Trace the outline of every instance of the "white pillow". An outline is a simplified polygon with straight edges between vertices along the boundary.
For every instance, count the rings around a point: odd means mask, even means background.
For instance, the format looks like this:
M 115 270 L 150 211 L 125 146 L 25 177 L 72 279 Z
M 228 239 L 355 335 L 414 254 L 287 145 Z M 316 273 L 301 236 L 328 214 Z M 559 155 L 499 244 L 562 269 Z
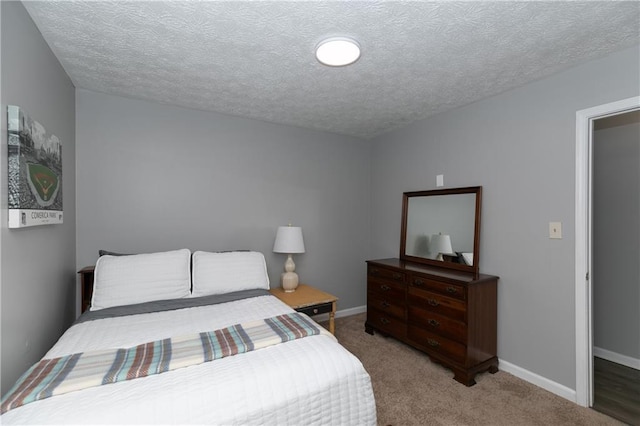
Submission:
M 190 293 L 190 250 L 186 249 L 155 253 L 120 256 L 105 255 L 98 259 L 95 269 L 94 285 L 92 298 L 91 311 L 117 306 L 133 304 L 159 300 L 188 297 Z
M 192 297 L 220 294 L 249 289 L 269 289 L 269 281 L 265 259 L 262 253 L 250 251 L 244 252 L 224 252 L 216 253 L 197 251 L 193 254 L 193 284 Z

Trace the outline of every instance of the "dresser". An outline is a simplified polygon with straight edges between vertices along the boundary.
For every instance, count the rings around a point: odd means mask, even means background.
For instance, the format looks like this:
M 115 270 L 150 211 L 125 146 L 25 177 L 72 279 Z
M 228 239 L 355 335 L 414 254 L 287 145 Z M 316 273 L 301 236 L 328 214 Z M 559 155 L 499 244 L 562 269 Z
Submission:
M 434 361 L 454 371 L 454 379 L 467 386 L 474 386 L 476 373 L 487 371 L 494 373 L 498 372 L 497 343 L 497 276 L 458 271 L 391 258 L 367 261 L 367 315 L 365 330 L 372 335 L 375 331 L 399 340 L 427 354 Z

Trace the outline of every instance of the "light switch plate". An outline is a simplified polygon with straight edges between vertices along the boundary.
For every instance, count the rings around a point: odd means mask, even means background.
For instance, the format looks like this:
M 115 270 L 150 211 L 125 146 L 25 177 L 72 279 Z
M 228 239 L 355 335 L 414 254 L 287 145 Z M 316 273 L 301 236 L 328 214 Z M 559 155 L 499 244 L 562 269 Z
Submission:
M 562 239 L 562 235 L 561 222 L 549 222 L 549 238 L 552 239 Z
M 443 177 L 443 175 L 441 174 L 439 175 L 437 175 L 436 184 L 437 187 L 441 187 L 444 186 Z

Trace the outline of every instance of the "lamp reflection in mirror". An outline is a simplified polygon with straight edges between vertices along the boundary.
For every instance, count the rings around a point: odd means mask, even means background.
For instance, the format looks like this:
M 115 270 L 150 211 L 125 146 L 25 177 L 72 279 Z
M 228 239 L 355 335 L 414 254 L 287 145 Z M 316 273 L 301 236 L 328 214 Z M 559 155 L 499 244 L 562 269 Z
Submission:
M 435 256 L 435 260 L 444 261 L 443 254 L 447 255 L 451 255 L 455 254 L 452 247 L 450 235 L 444 234 L 438 233 L 440 234 L 432 234 L 429 245 L 431 254 Z
M 289 224 L 289 226 L 280 226 L 277 231 L 273 249 L 274 253 L 283 253 L 288 255 L 285 265 L 285 271 L 281 276 L 281 283 L 282 287 L 285 292 L 294 292 L 297 287 L 300 279 L 295 271 L 295 264 L 291 254 L 305 253 L 305 249 L 301 227 L 294 227 Z

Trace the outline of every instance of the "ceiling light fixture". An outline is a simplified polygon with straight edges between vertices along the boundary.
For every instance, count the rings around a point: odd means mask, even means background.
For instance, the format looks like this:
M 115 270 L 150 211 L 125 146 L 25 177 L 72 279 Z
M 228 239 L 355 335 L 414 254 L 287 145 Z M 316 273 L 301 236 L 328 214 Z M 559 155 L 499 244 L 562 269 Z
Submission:
M 350 65 L 359 59 L 360 55 L 360 46 L 355 40 L 345 37 L 332 37 L 324 40 L 319 43 L 316 48 L 316 57 L 318 61 L 325 65 L 335 67 Z

